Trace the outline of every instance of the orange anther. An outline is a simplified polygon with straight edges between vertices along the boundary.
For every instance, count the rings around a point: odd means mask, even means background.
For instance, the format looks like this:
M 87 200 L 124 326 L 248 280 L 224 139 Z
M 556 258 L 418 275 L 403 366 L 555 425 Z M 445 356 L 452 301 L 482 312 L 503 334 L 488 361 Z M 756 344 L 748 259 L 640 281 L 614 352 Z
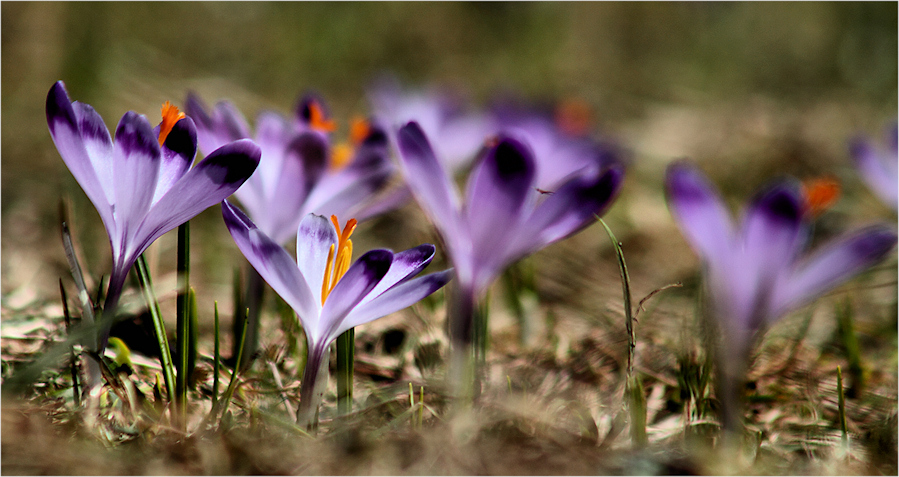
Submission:
M 161 108 L 162 120 L 160 124 L 160 129 L 158 141 L 160 146 L 163 145 L 168 135 L 179 120 L 185 117 L 185 114 L 179 111 L 177 107 L 166 101 Z
M 338 243 L 330 246 L 322 288 L 322 304 L 324 304 L 327 297 L 342 277 L 347 271 L 349 267 L 353 249 L 353 244 L 350 238 L 357 225 L 356 219 L 350 219 L 346 224 L 342 232 L 337 217 L 332 214 L 331 221 L 335 228 L 338 238 Z
M 808 180 L 803 183 L 803 192 L 805 200 L 804 207 L 807 214 L 814 218 L 818 216 L 833 205 L 838 199 L 841 192 L 841 188 L 839 183 L 835 178 L 823 177 Z
M 309 111 L 309 123 L 312 128 L 322 132 L 332 132 L 336 129 L 336 125 L 334 121 L 325 117 L 324 112 L 320 105 L 317 102 L 313 101 L 308 105 Z
M 368 136 L 371 129 L 370 125 L 366 119 L 357 115 L 351 120 L 350 135 L 351 144 L 357 145 L 361 144 Z
M 591 108 L 585 101 L 574 99 L 569 99 L 560 103 L 556 110 L 555 118 L 557 126 L 564 132 L 571 135 L 578 136 L 582 135 L 588 132 L 593 121 Z

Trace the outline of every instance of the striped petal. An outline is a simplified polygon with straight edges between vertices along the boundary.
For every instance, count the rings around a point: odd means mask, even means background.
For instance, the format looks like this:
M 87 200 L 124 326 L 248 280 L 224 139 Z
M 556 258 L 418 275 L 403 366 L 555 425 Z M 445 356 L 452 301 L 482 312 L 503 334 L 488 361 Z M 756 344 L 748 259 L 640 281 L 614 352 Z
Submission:
M 323 216 L 313 214 L 309 214 L 302 219 L 297 232 L 297 266 L 309 284 L 316 303 L 322 304 L 322 285 L 326 268 L 329 252 L 332 245 L 336 246 L 338 239 L 335 229 L 331 222 Z
M 389 269 L 393 258 L 393 253 L 388 250 L 371 250 L 363 255 L 354 263 L 350 267 L 331 292 L 323 306 L 319 325 L 323 334 L 317 337 L 324 339 L 326 343 L 340 335 L 337 331 L 348 314 L 373 290 Z

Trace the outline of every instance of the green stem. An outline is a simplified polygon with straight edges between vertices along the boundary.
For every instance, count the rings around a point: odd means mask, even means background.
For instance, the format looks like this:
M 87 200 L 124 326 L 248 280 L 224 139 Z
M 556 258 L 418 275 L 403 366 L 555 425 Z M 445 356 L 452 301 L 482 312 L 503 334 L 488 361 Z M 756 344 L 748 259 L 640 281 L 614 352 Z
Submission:
M 175 395 L 175 371 L 168 342 L 164 324 L 159 309 L 159 305 L 152 288 L 152 284 L 145 258 L 142 253 L 138 258 L 135 264 L 139 281 L 150 312 L 156 337 L 160 351 L 160 359 L 162 367 L 163 375 L 166 387 L 167 399 L 172 400 Z
M 213 377 L 212 400 L 212 408 L 215 409 L 218 401 L 219 380 L 220 360 L 220 328 L 217 301 L 214 301 L 214 346 Z
M 341 415 L 350 413 L 352 409 L 354 354 L 354 329 L 350 329 L 343 333 L 337 338 L 336 343 L 337 358 L 336 365 L 338 411 Z
M 190 330 L 189 303 L 190 288 L 189 283 L 189 222 L 186 222 L 178 227 L 177 275 L 178 279 L 178 292 L 176 300 L 176 339 L 178 346 L 178 351 L 176 391 L 176 404 L 182 425 L 186 424 L 187 382 L 188 378 Z

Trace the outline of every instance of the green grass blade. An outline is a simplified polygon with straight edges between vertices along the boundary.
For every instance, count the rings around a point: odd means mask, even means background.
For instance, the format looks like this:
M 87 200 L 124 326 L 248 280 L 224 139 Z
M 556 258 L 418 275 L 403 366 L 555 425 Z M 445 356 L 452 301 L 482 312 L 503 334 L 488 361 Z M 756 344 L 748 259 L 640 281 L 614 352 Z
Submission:
M 166 397 L 170 402 L 175 396 L 175 369 L 170 350 L 163 320 L 159 310 L 159 305 L 152 287 L 152 283 L 144 255 L 143 254 L 138 257 L 135 265 L 140 285 L 148 305 L 152 320 L 154 329 L 160 351 L 160 358 L 167 395 Z
M 232 397 L 238 382 L 237 377 L 241 368 L 240 364 L 244 348 L 244 344 L 246 337 L 246 323 L 248 314 L 248 310 L 243 319 L 243 331 L 240 338 L 237 359 L 234 366 L 228 387 L 227 387 L 222 399 L 220 415 L 219 427 L 221 427 L 222 420 L 226 414 Z M 214 408 L 213 410 L 214 413 L 218 414 Z
M 219 315 L 217 301 L 214 301 L 214 345 L 213 368 L 212 406 L 213 410 L 216 408 L 218 400 L 219 381 L 220 361 L 220 328 Z
M 190 339 L 190 330 L 189 303 L 190 297 L 189 274 L 189 250 L 190 246 L 189 233 L 189 222 L 186 222 L 178 227 L 177 264 L 176 268 L 177 272 L 178 288 L 176 300 L 176 340 L 178 347 L 178 359 L 176 365 L 176 396 L 175 401 L 179 416 L 179 421 L 183 426 L 186 422 L 186 411 Z

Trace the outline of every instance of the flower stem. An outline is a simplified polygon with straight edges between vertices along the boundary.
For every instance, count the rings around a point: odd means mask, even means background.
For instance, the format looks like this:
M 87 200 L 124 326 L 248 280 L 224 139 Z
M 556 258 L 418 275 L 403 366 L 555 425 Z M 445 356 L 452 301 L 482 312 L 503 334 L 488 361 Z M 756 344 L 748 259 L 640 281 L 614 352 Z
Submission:
M 449 317 L 450 336 L 452 347 L 452 353 L 450 367 L 448 374 L 448 386 L 451 393 L 463 403 L 470 403 L 474 395 L 476 375 L 476 363 L 472 348 L 476 304 L 474 291 L 462 286 L 457 286 L 448 305 L 450 306 Z
M 265 283 L 259 273 L 251 265 L 247 269 L 247 282 L 241 302 L 241 314 L 248 309 L 247 320 L 234 320 L 233 334 L 235 338 L 243 334 L 243 326 L 247 327 L 242 355 L 237 348 L 237 340 L 233 341 L 232 358 L 241 354 L 242 358 L 241 363 L 236 364 L 242 367 L 252 360 L 258 348 L 261 307 L 265 290 Z
M 296 416 L 298 425 L 309 430 L 316 428 L 318 423 L 318 408 L 322 398 L 325 385 L 327 381 L 327 347 L 311 344 L 307 347 L 308 353 L 300 393 L 300 401 Z
M 352 411 L 354 352 L 354 329 L 350 329 L 343 333 L 337 338 L 336 343 L 337 358 L 336 365 L 338 412 L 341 414 L 347 414 Z
M 187 412 L 187 396 L 190 337 L 189 297 L 190 293 L 189 278 L 190 258 L 189 260 L 190 236 L 189 222 L 186 222 L 178 227 L 177 275 L 178 279 L 178 291 L 176 299 L 176 340 L 178 344 L 178 360 L 176 364 L 176 394 L 175 403 L 178 410 L 179 422 L 183 429 L 186 424 Z

